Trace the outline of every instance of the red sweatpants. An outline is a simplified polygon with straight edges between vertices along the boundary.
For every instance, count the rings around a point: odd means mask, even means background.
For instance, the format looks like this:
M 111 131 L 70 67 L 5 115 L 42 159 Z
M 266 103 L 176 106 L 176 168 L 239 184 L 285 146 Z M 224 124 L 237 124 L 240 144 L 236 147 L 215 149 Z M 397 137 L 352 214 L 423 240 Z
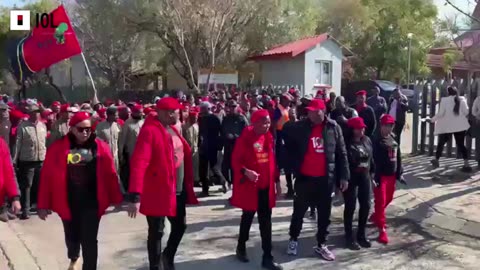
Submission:
M 394 194 L 396 185 L 396 176 L 381 176 L 380 185 L 374 188 L 375 208 L 375 220 L 379 228 L 386 228 L 386 220 L 385 211 L 387 207 L 393 199 Z

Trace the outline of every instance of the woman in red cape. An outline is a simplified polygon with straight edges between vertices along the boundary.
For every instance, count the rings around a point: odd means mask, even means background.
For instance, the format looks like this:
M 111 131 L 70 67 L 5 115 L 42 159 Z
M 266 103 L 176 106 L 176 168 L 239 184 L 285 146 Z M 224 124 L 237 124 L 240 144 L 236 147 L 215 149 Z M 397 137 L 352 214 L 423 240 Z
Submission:
M 96 138 L 92 130 L 92 123 L 88 112 L 78 112 L 69 120 L 70 130 L 68 134 L 55 142 L 48 148 L 45 160 L 41 171 L 38 198 L 38 216 L 44 221 L 51 210 L 57 213 L 62 220 L 65 234 L 65 239 L 69 258 L 71 262 L 68 270 L 77 270 L 81 247 L 83 258 L 83 270 L 97 270 L 98 251 L 97 236 L 101 217 L 110 205 L 122 203 L 123 198 L 120 189 L 113 159 L 108 144 Z
M 283 269 L 280 265 L 274 262 L 271 252 L 272 248 L 272 226 L 271 221 L 272 209 L 275 205 L 277 196 L 281 195 L 281 190 L 280 183 L 275 183 L 276 163 L 275 165 L 274 144 L 273 137 L 269 130 L 271 122 L 268 110 L 258 110 L 252 114 L 251 120 L 252 125 L 246 128 L 237 140 L 232 155 L 233 182 L 233 187 L 232 205 L 241 208 L 243 212 L 240 225 L 240 231 L 236 253 L 239 260 L 245 263 L 249 261 L 246 251 L 246 242 L 248 241 L 250 228 L 255 214 L 258 212 L 258 219 L 261 233 L 263 254 L 262 267 L 271 270 L 279 270 Z

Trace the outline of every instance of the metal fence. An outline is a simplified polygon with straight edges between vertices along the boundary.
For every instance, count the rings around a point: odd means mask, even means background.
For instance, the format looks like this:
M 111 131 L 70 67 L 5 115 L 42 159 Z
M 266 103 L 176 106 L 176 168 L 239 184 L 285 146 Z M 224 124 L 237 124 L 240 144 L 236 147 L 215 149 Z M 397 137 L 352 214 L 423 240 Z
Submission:
M 437 141 L 435 134 L 434 136 L 435 125 L 424 121 L 420 121 L 428 116 L 432 117 L 437 113 L 441 97 L 447 96 L 447 87 L 453 85 L 457 87 L 460 95 L 464 96 L 467 100 L 470 110 L 470 116 L 472 106 L 480 88 L 480 79 L 472 79 L 468 80 L 460 79 L 454 79 L 452 80 L 430 80 L 416 81 L 413 86 L 415 94 L 413 110 L 412 139 L 412 144 L 413 154 L 426 154 L 432 156 L 435 152 Z M 472 153 L 478 152 L 473 150 L 480 150 L 480 139 L 467 136 L 466 141 L 469 157 L 472 157 Z M 447 157 L 458 156 L 455 145 L 452 138 L 444 149 L 443 155 Z

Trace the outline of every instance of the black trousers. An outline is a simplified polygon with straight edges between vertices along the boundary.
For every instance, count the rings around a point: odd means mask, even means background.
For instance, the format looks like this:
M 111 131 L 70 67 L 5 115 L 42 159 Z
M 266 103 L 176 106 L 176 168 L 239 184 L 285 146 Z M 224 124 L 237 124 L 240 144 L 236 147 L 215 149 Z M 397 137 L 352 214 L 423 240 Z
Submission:
M 225 146 L 224 150 L 224 154 L 222 162 L 222 172 L 223 176 L 228 183 L 232 184 L 233 174 L 231 163 L 232 154 L 233 150 L 233 146 L 229 147 Z
M 461 131 L 459 132 L 453 133 L 458 151 L 459 151 L 463 159 L 466 160 L 468 159 L 468 152 L 465 146 L 465 141 L 466 131 Z M 444 134 L 439 134 L 438 137 L 438 143 L 436 151 L 436 159 L 440 159 L 442 155 L 445 144 L 451 139 L 452 133 L 446 133 Z
M 347 240 L 353 240 L 353 231 L 352 227 L 353 217 L 355 212 L 357 199 L 358 197 L 359 207 L 359 215 L 358 222 L 357 239 L 366 239 L 365 230 L 371 205 L 370 201 L 371 191 L 371 181 L 367 173 L 356 173 L 352 172 L 351 177 L 348 188 L 343 194 L 345 204 L 344 209 L 344 221 L 345 235 Z
M 123 185 L 123 189 L 126 191 L 130 190 L 129 189 L 129 183 L 130 169 L 129 154 L 124 154 L 124 159 L 125 163 L 120 167 L 120 174 L 121 184 Z
M 406 123 L 399 122 L 395 122 L 395 123 L 394 127 L 393 132 L 395 136 L 397 142 L 400 146 L 401 140 L 401 135 L 403 131 L 405 124 Z
M 171 231 L 167 243 L 167 245 L 163 252 L 163 256 L 166 256 L 167 260 L 172 264 L 174 263 L 174 257 L 181 241 L 186 230 L 186 192 L 181 192 L 183 193 L 177 196 L 177 212 L 175 217 L 167 217 L 171 225 Z M 165 217 L 159 217 L 147 216 L 148 228 L 148 236 L 147 245 L 150 270 L 158 270 L 162 269 L 160 260 L 162 256 L 162 238 L 164 234 L 165 222 Z
M 18 161 L 18 178 L 21 195 L 20 201 L 23 211 L 29 213 L 32 202 L 36 202 L 37 200 L 38 184 L 40 176 L 40 172 L 42 165 L 42 161 Z
M 262 245 L 263 253 L 263 260 L 270 260 L 273 258 L 271 253 L 272 249 L 272 224 L 271 220 L 272 212 L 269 206 L 269 189 L 258 190 L 258 211 L 257 209 Z M 252 211 L 246 211 L 244 210 L 242 214 L 240 225 L 240 230 L 238 242 L 238 248 L 245 250 L 246 248 L 246 243 L 249 239 L 249 234 L 252 223 L 256 212 Z
M 225 178 L 222 173 L 220 169 L 216 166 L 217 164 L 217 152 L 213 153 L 205 154 L 200 154 L 199 157 L 199 175 L 200 181 L 202 184 L 202 189 L 204 192 L 208 192 L 210 184 L 208 176 L 209 170 L 209 169 L 213 171 L 215 177 L 219 180 L 221 185 L 224 185 L 226 182 Z
M 297 241 L 303 226 L 303 219 L 306 212 L 310 206 L 315 205 L 317 209 L 317 241 L 319 246 L 326 242 L 328 234 L 328 227 L 330 224 L 330 219 L 332 203 L 332 198 L 333 184 L 328 181 L 327 177 L 308 177 L 299 175 L 295 182 L 295 188 L 294 207 L 290 227 L 290 231 L 289 233 L 292 240 Z
M 72 213 L 72 220 L 69 221 L 63 220 L 63 224 L 67 249 L 68 253 L 68 258 L 73 261 L 76 261 L 80 255 L 80 248 L 82 249 L 83 263 L 82 270 L 97 270 L 98 246 L 97 238 L 100 220 L 97 209 L 79 210 L 71 209 Z

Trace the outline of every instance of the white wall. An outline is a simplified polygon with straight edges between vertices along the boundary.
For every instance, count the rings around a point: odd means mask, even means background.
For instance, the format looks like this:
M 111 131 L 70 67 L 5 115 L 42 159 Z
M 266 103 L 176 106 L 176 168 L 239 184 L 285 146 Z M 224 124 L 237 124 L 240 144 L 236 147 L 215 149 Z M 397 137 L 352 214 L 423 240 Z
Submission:
M 312 89 L 316 81 L 315 74 L 316 76 L 315 66 L 315 62 L 321 60 L 328 61 L 332 61 L 332 90 L 339 96 L 341 92 L 342 64 L 343 56 L 342 50 L 334 41 L 328 40 L 312 48 L 305 53 L 305 93 L 309 93 Z M 310 92 L 312 94 L 316 93 Z
M 304 79 L 304 72 L 305 68 L 304 61 L 304 55 L 302 54 L 294 58 L 290 58 L 260 61 L 261 71 L 261 81 L 262 85 L 266 86 L 272 83 L 274 86 L 293 85 L 298 85 L 298 87 L 305 84 Z

